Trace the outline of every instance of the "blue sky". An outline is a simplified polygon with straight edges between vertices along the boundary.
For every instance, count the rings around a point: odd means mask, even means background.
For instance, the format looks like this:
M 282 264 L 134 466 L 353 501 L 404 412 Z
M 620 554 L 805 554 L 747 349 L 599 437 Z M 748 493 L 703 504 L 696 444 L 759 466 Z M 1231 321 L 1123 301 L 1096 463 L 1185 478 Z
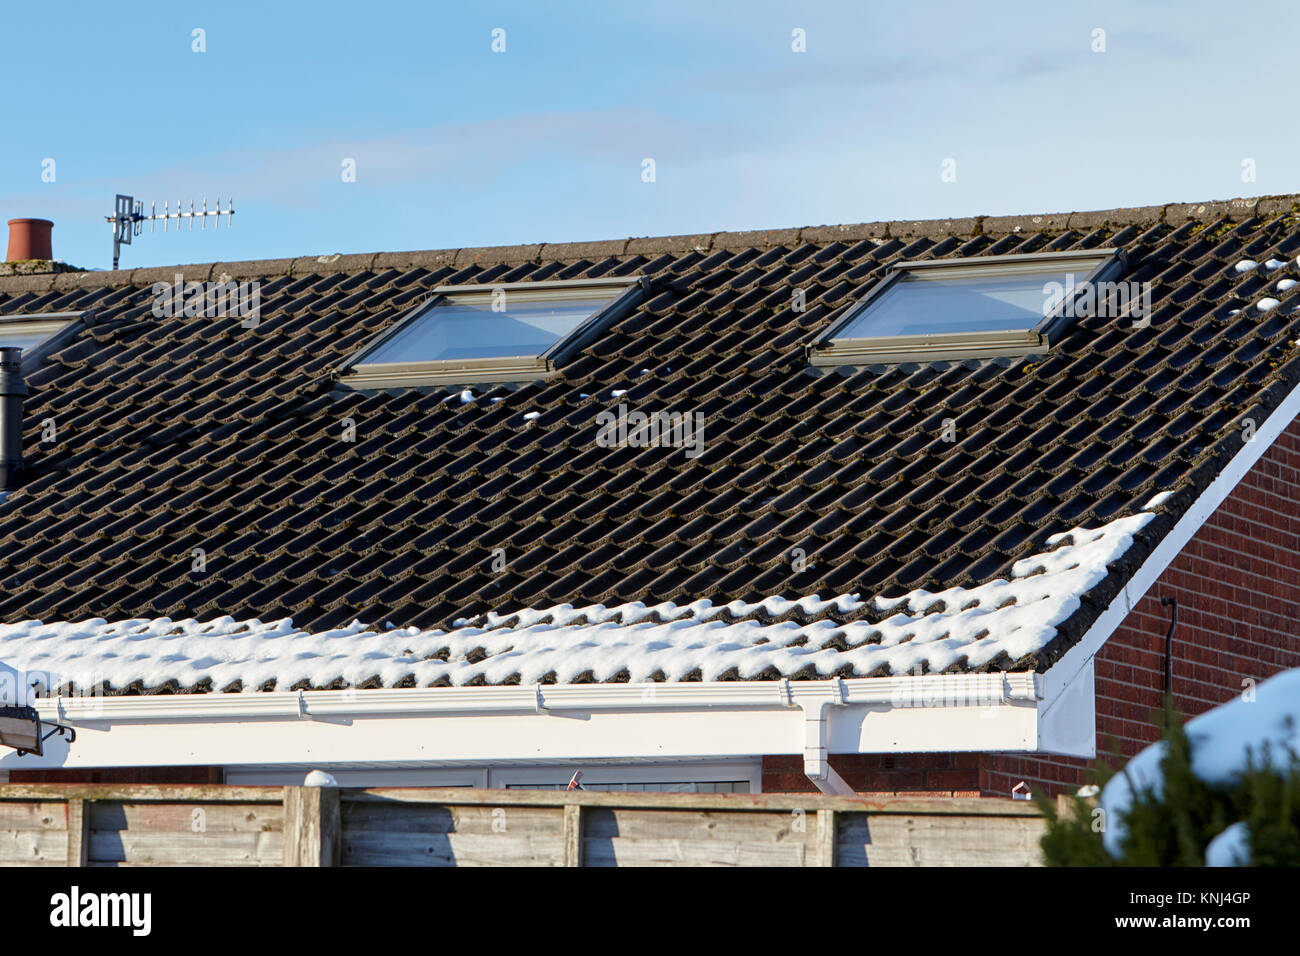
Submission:
M 56 257 L 86 267 L 107 268 L 112 254 L 107 216 L 118 191 L 149 202 L 235 195 L 234 229 L 145 235 L 123 253 L 123 267 L 317 254 L 579 240 L 878 220 L 1062 211 L 1300 191 L 1294 71 L 1288 69 L 1287 38 L 1300 35 L 1300 6 L 1184 2 L 1060 3 L 691 2 L 619 3 L 258 2 L 97 2 L 6 5 L 0 35 L 0 70 L 6 91 L 0 157 L 0 215 L 53 218 Z M 195 28 L 205 30 L 206 53 L 192 52 Z M 505 29 L 505 53 L 491 50 L 495 28 Z M 804 30 L 806 53 L 791 50 L 794 29 Z M 642 181 L 645 158 L 655 160 L 655 181 Z M 346 159 L 355 160 L 356 182 L 342 181 Z M 955 160 L 955 182 L 940 176 L 946 159 Z M 41 180 L 46 159 L 54 159 L 55 182 Z M 1254 161 L 1255 181 L 1243 181 L 1243 160 Z M 1105 30 L 1105 52 L 1094 52 L 1096 29 Z

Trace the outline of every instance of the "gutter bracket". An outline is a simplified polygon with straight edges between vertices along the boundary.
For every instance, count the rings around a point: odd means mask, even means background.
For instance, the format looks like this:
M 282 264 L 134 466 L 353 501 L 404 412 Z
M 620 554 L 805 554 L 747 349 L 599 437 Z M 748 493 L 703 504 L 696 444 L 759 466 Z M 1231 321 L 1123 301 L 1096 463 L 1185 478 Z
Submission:
M 308 711 L 307 703 L 303 691 L 299 689 L 297 697 L 298 717 L 301 719 L 311 719 L 312 715 Z
M 548 712 L 548 709 L 544 701 L 542 690 L 542 685 L 539 683 L 534 685 L 535 699 L 535 713 L 540 714 Z

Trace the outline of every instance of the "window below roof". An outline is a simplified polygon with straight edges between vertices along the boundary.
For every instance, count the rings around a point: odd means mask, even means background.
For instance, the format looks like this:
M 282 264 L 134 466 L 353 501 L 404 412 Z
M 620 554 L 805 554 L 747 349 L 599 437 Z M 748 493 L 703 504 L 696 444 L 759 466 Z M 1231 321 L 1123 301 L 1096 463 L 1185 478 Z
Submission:
M 526 380 L 547 375 L 640 302 L 645 285 L 638 276 L 631 278 L 438 287 L 430 298 L 370 342 L 339 369 L 341 382 L 354 388 L 475 383 Z
M 15 347 L 23 349 L 22 360 L 24 372 L 29 372 L 48 354 L 60 347 L 72 337 L 80 326 L 83 312 L 66 312 L 23 315 L 10 315 L 0 316 L 0 347 Z
M 841 365 L 1016 356 L 1046 351 L 1075 318 L 1088 313 L 1097 283 L 1113 281 L 1124 268 L 1122 254 L 1113 248 L 1092 251 L 982 257 L 900 263 L 810 346 L 810 361 L 816 365 Z

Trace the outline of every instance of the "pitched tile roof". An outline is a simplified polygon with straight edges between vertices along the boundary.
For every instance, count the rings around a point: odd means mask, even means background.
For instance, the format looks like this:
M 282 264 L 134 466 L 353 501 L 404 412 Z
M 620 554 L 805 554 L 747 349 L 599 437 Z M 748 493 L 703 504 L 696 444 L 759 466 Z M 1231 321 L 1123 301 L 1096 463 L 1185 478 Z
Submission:
M 90 310 L 91 326 L 30 377 L 24 447 L 30 479 L 0 507 L 0 621 L 182 617 L 287 618 L 313 632 L 359 620 L 432 630 L 472 615 L 562 605 L 754 600 L 773 595 L 883 595 L 981 585 L 1009 574 L 1016 560 L 1044 551 L 1050 535 L 1127 516 L 1159 490 L 1175 494 L 1059 630 L 1058 650 L 1069 647 L 1242 442 L 1241 419 L 1263 420 L 1300 379 L 1298 297 L 1278 281 L 1295 276 L 1300 242 L 1295 196 L 1091 213 L 846 226 L 588 243 L 314 258 L 0 279 L 0 313 Z M 802 349 L 895 260 L 1106 247 L 1131 250 L 1131 279 L 1154 284 L 1150 327 L 1097 318 L 1080 320 L 1047 356 L 1006 361 L 814 371 Z M 474 401 L 445 400 L 461 391 L 356 393 L 334 387 L 330 370 L 436 286 L 638 274 L 656 280 L 646 301 L 551 378 L 518 387 L 473 386 Z M 180 272 L 189 280 L 260 278 L 261 323 L 250 331 L 237 319 L 155 318 L 150 286 Z M 621 402 L 641 410 L 703 412 L 705 451 L 598 447 L 596 414 Z M 807 311 L 791 309 L 791 289 L 805 290 Z M 356 422 L 356 442 L 341 441 L 343 419 Z M 40 441 L 45 419 L 57 425 L 57 441 Z M 943 419 L 955 420 L 957 441 L 942 440 Z M 195 548 L 206 554 L 206 571 L 192 570 Z M 1270 312 L 1255 307 L 1266 296 L 1281 300 Z
M 38 673 L 46 689 L 69 687 L 145 693 L 507 684 L 668 681 L 889 676 L 924 671 L 1002 671 L 1032 668 L 1057 636 L 1056 625 L 1067 618 L 1154 515 L 1150 512 L 1049 539 L 1050 552 L 1017 561 L 1010 580 L 939 592 L 915 591 L 896 599 L 781 599 L 715 605 L 707 598 L 687 604 L 563 606 L 505 614 L 494 612 L 456 621 L 450 630 L 407 628 L 369 630 L 359 623 L 315 634 L 295 629 L 291 622 L 146 620 L 0 624 L 0 661 L 12 668 Z

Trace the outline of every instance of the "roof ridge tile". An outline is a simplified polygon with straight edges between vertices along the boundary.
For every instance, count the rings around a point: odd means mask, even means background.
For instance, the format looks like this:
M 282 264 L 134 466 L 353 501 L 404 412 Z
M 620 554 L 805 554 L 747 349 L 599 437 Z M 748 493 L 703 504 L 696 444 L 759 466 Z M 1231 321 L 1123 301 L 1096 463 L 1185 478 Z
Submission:
M 1098 226 L 1177 225 L 1194 221 L 1241 221 L 1296 212 L 1300 207 L 1300 193 L 1265 196 L 1071 212 L 891 221 L 739 231 L 718 231 L 691 235 L 427 250 L 303 256 L 293 258 L 186 264 L 108 271 L 63 272 L 31 276 L 0 277 L 0 292 L 82 290 L 107 286 L 139 285 L 166 280 L 178 272 L 206 281 L 223 274 L 241 278 L 365 271 L 388 268 L 419 268 L 540 262 L 545 254 L 568 260 L 701 249 L 706 253 L 727 248 L 769 248 L 775 245 L 803 245 L 846 240 L 887 240 L 903 238 L 1033 234 L 1048 230 L 1095 230 Z

